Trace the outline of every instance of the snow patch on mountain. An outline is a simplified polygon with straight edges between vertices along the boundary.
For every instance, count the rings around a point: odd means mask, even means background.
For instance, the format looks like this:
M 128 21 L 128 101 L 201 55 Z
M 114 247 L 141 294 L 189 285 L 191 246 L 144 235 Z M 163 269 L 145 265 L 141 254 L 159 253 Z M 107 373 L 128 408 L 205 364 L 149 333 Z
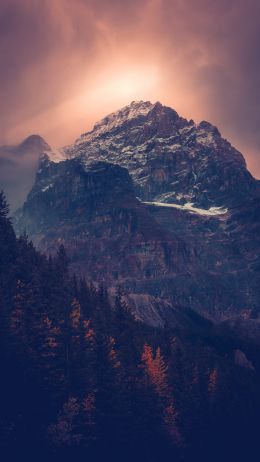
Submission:
M 162 207 L 169 207 L 178 209 L 186 211 L 191 213 L 208 216 L 213 216 L 224 215 L 228 213 L 228 209 L 227 208 L 219 207 L 211 207 L 208 209 L 203 209 L 196 207 L 192 206 L 195 204 L 191 203 L 187 203 L 183 205 L 176 204 L 170 203 L 172 204 L 157 202 L 142 202 L 147 205 L 152 205 Z
M 49 184 L 46 186 L 42 188 L 41 189 L 42 192 L 45 192 L 50 189 L 54 186 L 52 182 L 51 184 Z

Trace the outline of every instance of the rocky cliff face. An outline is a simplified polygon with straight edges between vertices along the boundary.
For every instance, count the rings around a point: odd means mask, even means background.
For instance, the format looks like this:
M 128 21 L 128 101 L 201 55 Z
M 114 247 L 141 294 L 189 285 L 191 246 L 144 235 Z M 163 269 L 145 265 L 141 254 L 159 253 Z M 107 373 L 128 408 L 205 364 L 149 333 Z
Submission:
M 113 290 L 119 285 L 123 285 L 128 294 L 131 303 L 136 309 L 140 317 L 153 323 L 158 323 L 162 321 L 154 305 L 168 305 L 162 302 L 163 280 L 174 279 L 178 276 L 183 278 L 194 258 L 194 249 L 165 229 L 162 229 L 146 208 L 135 196 L 132 181 L 127 170 L 119 166 L 103 162 L 96 162 L 86 167 L 76 159 L 53 164 L 45 155 L 41 161 L 35 184 L 22 210 L 17 213 L 16 229 L 20 232 L 25 228 L 38 247 L 50 253 L 55 252 L 60 244 L 64 243 L 70 255 L 72 270 L 79 272 L 95 283 L 104 283 Z M 139 305 L 148 307 L 141 313 Z
M 123 287 L 132 306 L 140 318 L 151 324 L 174 322 L 185 309 L 193 309 L 207 316 L 223 319 L 242 313 L 255 317 L 259 308 L 259 185 L 247 170 L 243 156 L 223 139 L 216 128 L 205 122 L 198 125 L 179 117 L 176 112 L 158 103 L 141 102 L 130 105 L 104 119 L 94 127 L 92 132 L 82 135 L 74 145 L 64 149 L 66 160 L 55 164 L 46 154 L 42 159 L 35 183 L 21 211 L 17 214 L 16 229 L 21 232 L 25 228 L 40 249 L 54 253 L 62 242 L 66 245 L 72 264 L 72 269 L 84 274 L 92 281 L 108 285 L 112 293 L 118 285 Z

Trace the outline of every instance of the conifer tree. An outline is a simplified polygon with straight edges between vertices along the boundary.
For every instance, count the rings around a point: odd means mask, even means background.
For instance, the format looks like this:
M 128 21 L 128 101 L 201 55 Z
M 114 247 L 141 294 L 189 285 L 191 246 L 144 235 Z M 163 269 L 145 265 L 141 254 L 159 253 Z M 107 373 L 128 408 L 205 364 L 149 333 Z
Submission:
M 3 191 L 0 191 L 0 220 L 3 220 L 10 221 L 10 219 L 8 217 L 10 210 L 5 196 Z
M 145 344 L 142 356 L 142 360 L 146 374 L 159 399 L 158 401 L 162 414 L 162 418 L 166 426 L 167 430 L 174 440 L 175 443 L 179 444 L 182 439 L 177 424 L 177 418 L 178 414 L 176 411 L 172 391 L 169 386 L 167 375 L 167 367 L 161 353 L 160 347 L 158 347 L 154 357 L 153 351 L 151 346 Z

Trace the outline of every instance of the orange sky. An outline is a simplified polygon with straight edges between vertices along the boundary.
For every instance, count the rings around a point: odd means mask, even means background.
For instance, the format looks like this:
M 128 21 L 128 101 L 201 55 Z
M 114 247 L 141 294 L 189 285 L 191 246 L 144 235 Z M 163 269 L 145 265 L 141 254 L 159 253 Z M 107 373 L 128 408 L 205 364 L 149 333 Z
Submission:
M 260 6 L 257 0 L 135 0 L 127 2 L 112 0 L 0 0 L 0 52 L 1 56 L 0 83 L 1 110 L 0 121 L 0 144 L 17 142 L 32 133 L 40 133 L 53 147 L 67 144 L 92 127 L 98 119 L 132 101 L 141 99 L 161 102 L 174 108 L 183 116 L 197 121 L 208 120 L 218 126 L 223 135 L 242 151 L 252 172 L 260 178 L 259 152 L 260 148 L 259 120 L 260 116 L 260 66 L 258 57 Z

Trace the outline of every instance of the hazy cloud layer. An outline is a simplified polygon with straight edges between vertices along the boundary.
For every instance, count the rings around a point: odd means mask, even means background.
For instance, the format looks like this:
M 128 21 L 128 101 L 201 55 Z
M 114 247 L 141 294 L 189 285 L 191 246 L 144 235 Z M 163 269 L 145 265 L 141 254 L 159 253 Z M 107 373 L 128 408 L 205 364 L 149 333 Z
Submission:
M 260 176 L 259 154 L 260 148 L 260 63 L 258 50 L 260 41 L 260 4 L 258 0 L 134 0 L 127 2 L 111 0 L 0 0 L 0 98 L 1 102 L 0 135 L 0 144 L 18 141 L 33 132 L 38 132 L 54 145 L 62 145 L 70 142 L 82 132 L 86 131 L 100 117 L 135 99 L 159 100 L 173 107 L 184 116 L 197 120 L 206 119 L 218 125 L 224 135 L 236 146 L 242 150 L 253 173 Z
M 20 144 L 9 146 L 0 146 L 0 189 L 3 189 L 11 208 L 11 212 L 20 207 L 24 202 L 28 193 L 33 185 L 36 171 L 38 167 L 40 157 L 44 152 L 48 152 L 50 148 L 39 136 L 30 136 Z

